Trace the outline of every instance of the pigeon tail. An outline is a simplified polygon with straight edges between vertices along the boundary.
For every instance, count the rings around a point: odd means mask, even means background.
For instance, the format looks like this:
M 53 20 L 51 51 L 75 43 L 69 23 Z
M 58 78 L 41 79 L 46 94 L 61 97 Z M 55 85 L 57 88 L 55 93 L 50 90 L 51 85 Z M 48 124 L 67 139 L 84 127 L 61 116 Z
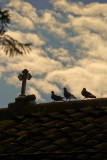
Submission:
M 95 96 L 91 94 L 90 96 L 89 94 L 89 98 L 96 98 L 96 96 Z

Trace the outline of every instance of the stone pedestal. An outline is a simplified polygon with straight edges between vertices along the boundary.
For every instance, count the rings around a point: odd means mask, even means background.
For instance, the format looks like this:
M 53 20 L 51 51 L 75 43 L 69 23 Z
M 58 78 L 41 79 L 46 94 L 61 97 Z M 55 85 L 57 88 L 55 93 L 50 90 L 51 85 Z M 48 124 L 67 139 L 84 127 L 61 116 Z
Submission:
M 24 102 L 24 100 L 26 96 L 20 96 L 16 98 L 15 99 L 15 103 L 20 103 Z
M 16 104 L 19 103 L 28 103 L 29 102 L 34 101 L 36 105 L 35 99 L 36 101 L 36 97 L 33 93 L 32 95 L 22 96 L 20 95 L 19 97 L 15 98 L 15 102 Z
M 32 95 L 24 96 L 20 96 L 16 98 L 15 97 L 15 102 L 11 103 L 8 104 L 8 108 L 12 114 L 13 116 L 26 114 L 29 113 L 31 112 L 29 111 L 33 108 L 31 107 L 35 108 L 36 103 L 35 99 L 36 101 L 36 97 L 33 93 Z

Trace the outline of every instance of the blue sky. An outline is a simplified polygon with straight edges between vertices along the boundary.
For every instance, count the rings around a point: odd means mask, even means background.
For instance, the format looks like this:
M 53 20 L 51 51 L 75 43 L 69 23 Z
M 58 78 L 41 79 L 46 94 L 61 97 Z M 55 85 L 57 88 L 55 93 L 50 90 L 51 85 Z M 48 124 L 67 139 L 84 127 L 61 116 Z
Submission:
M 14 102 L 15 98 L 20 94 L 21 87 L 21 83 L 17 77 L 20 72 L 26 67 L 33 76 L 31 80 L 27 82 L 27 87 L 26 94 L 35 94 L 37 98 L 37 103 L 50 102 L 52 101 L 50 97 L 52 89 L 57 94 L 63 96 L 63 87 L 67 87 L 69 91 L 73 94 L 79 99 L 83 99 L 81 92 L 82 88 L 86 87 L 89 91 L 96 95 L 96 97 L 107 97 L 107 53 L 107 0 L 80 0 L 82 1 L 77 0 L 73 1 L 74 0 L 17 0 L 14 4 L 14 0 L 5 0 L 7 1 L 0 0 L 0 5 L 3 9 L 8 8 L 10 11 L 11 18 L 11 22 L 8 27 L 8 34 L 20 41 L 25 43 L 32 42 L 32 50 L 29 54 L 22 56 L 12 57 L 6 56 L 3 50 L 1 48 L 0 61 L 0 107 L 7 107 L 9 102 Z

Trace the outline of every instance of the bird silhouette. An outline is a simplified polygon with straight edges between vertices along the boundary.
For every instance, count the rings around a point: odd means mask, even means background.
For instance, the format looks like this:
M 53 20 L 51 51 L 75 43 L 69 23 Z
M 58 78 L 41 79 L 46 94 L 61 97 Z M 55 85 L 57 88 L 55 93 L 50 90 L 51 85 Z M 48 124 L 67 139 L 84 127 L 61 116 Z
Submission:
M 65 98 L 54 94 L 54 91 L 51 91 L 51 98 L 55 101 L 65 101 L 63 99 Z
M 36 96 L 33 94 L 31 95 L 27 95 L 24 99 L 25 102 L 32 101 L 32 100 L 36 100 Z
M 96 96 L 95 96 L 86 90 L 86 88 L 82 88 L 84 89 L 81 91 L 81 93 L 84 97 L 84 99 L 87 98 L 87 99 L 90 98 L 96 98 Z
M 63 90 L 64 88 L 64 95 L 67 101 L 67 99 L 76 99 L 76 97 L 69 92 L 68 92 L 66 88 L 64 86 Z

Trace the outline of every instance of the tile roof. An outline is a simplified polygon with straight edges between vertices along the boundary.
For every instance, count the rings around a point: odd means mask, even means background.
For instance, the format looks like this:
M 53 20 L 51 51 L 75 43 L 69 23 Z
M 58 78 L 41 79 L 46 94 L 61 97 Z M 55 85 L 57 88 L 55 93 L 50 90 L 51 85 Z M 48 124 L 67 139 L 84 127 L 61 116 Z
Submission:
M 107 111 L 106 106 L 99 105 L 92 105 L 92 103 L 96 103 L 91 101 L 86 105 L 86 100 L 83 104 L 79 103 L 76 107 L 75 102 L 50 103 L 46 110 L 46 104 L 37 105 L 37 107 L 41 106 L 45 106 L 43 113 L 40 107 L 37 112 L 31 113 L 24 115 L 17 116 L 8 120 L 0 121 L 0 159 L 1 159 L 9 155 L 14 157 L 16 156 L 20 159 L 24 157 L 26 160 L 30 158 L 28 157 L 43 159 L 51 159 L 57 157 L 64 159 L 69 159 L 73 158 L 85 160 L 83 159 L 104 159 L 106 160 L 107 156 L 106 151 L 107 153 Z M 51 110 L 49 112 L 49 107 L 52 107 Z M 56 107 L 57 105 L 57 110 L 53 107 Z M 62 105 L 62 110 L 61 108 Z

